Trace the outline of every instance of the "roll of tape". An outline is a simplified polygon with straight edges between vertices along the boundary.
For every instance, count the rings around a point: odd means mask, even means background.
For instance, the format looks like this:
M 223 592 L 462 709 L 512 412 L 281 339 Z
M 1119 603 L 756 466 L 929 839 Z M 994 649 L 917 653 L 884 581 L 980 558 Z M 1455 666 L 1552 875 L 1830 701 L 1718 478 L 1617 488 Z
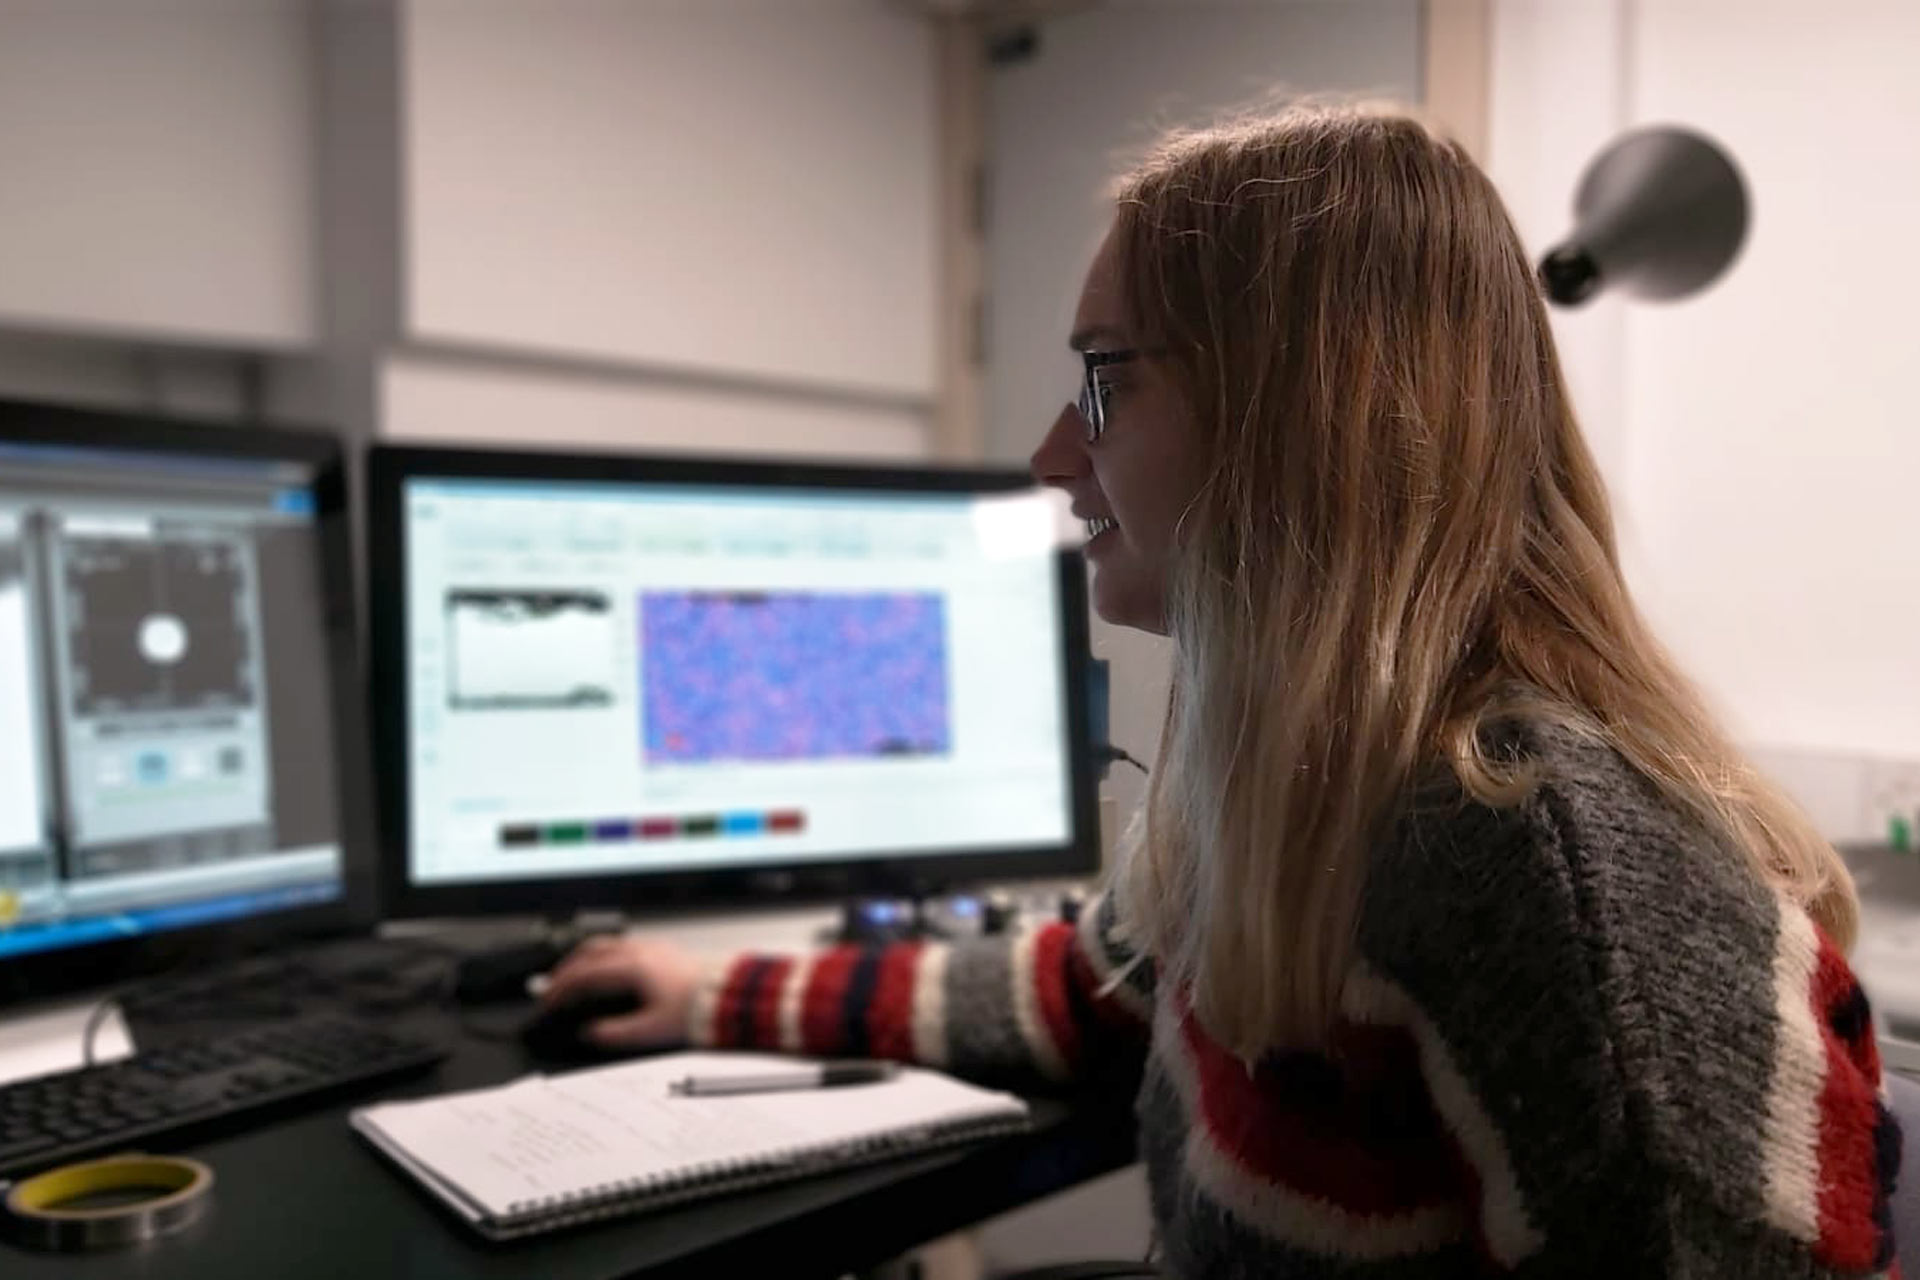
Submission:
M 157 1238 L 183 1228 L 200 1219 L 211 1204 L 212 1170 L 200 1161 L 171 1157 L 122 1155 L 57 1168 L 17 1183 L 6 1194 L 4 1202 L 7 1231 L 17 1240 L 36 1248 L 73 1252 L 119 1247 Z M 92 1206 L 81 1202 L 102 1199 L 113 1202 Z

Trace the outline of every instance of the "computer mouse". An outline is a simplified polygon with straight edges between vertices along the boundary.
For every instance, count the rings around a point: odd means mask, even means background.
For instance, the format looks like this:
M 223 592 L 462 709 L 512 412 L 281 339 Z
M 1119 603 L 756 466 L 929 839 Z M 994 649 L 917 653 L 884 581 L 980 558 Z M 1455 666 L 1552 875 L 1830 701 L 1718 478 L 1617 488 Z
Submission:
M 589 989 L 559 1003 L 541 1008 L 520 1028 L 519 1039 L 529 1055 L 540 1062 L 571 1064 L 604 1061 L 633 1056 L 634 1050 L 603 1046 L 587 1038 L 586 1030 L 589 1025 L 602 1019 L 630 1014 L 642 1007 L 639 995 L 631 988 Z

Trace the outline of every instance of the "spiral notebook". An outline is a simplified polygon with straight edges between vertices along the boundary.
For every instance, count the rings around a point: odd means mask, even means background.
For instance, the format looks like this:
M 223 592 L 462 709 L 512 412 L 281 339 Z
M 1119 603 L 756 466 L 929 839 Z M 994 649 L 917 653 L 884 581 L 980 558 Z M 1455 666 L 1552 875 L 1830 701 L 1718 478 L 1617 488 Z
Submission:
M 882 1083 L 714 1097 L 675 1095 L 670 1086 L 686 1077 L 760 1073 L 793 1067 L 795 1059 L 753 1054 L 679 1053 L 551 1077 L 531 1076 L 500 1087 L 373 1106 L 352 1113 L 352 1127 L 490 1239 L 507 1239 L 821 1173 L 1021 1129 L 1029 1123 L 1027 1105 L 1014 1095 L 982 1089 L 927 1070 L 909 1068 Z

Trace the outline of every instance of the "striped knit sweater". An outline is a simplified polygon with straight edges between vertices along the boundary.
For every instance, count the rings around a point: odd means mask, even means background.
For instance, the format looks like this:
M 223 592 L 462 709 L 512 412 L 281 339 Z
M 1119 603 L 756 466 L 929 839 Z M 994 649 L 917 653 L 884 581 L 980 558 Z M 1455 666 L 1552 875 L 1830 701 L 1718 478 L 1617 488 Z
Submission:
M 1103 900 L 1075 927 L 1054 923 L 1009 939 L 830 950 L 810 957 L 736 956 L 717 969 L 696 1003 L 696 1039 L 708 1044 L 908 1058 L 999 1083 L 1068 1081 L 1145 1054 L 1137 1111 L 1162 1265 L 1175 1277 L 1663 1276 L 1768 1278 L 1895 1275 L 1888 1204 L 1901 1136 L 1884 1104 L 1867 1002 L 1843 958 L 1809 918 L 1700 836 L 1611 750 L 1537 732 L 1524 746 L 1546 772 L 1529 801 L 1499 812 L 1461 801 L 1420 807 L 1378 851 L 1333 1051 L 1274 1053 L 1250 1065 L 1222 1050 L 1130 950 Z

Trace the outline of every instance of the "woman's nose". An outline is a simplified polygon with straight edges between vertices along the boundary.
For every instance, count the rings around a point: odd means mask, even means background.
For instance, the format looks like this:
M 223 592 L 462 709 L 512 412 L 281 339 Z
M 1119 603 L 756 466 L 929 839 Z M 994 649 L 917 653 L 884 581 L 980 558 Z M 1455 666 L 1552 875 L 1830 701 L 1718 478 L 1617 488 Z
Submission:
M 1070 403 L 1064 405 L 1030 458 L 1030 469 L 1036 480 L 1045 485 L 1065 488 L 1087 471 L 1088 460 L 1084 445 L 1084 430 L 1078 409 Z

